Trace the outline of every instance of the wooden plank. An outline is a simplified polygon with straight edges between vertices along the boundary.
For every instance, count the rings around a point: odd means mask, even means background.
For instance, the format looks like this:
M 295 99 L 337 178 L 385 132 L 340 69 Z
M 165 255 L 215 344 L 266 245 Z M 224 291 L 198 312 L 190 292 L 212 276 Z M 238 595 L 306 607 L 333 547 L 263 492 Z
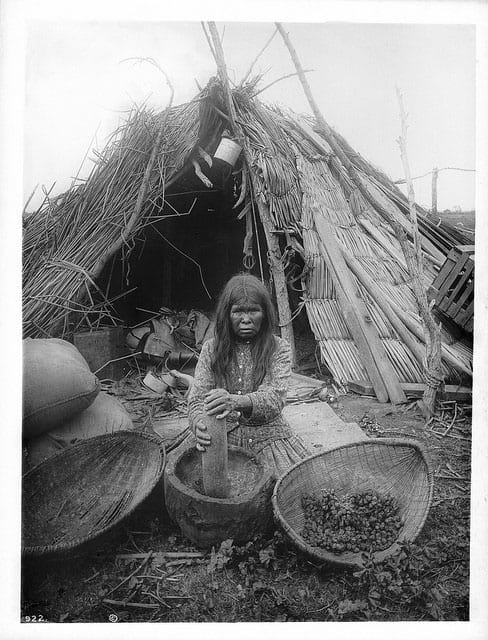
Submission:
M 402 252 L 396 249 L 393 245 L 389 243 L 384 235 L 367 219 L 358 218 L 357 221 L 385 250 L 390 255 L 396 260 L 407 270 L 406 260 Z
M 272 274 L 275 291 L 275 296 L 278 310 L 279 322 L 281 336 L 289 342 L 291 350 L 292 362 L 293 366 L 296 361 L 296 355 L 294 335 L 290 306 L 283 261 L 278 238 L 272 233 L 273 226 L 269 209 L 262 197 L 258 197 L 257 200 L 259 214 L 265 233 L 266 240 L 268 248 L 269 266 Z M 252 179 L 253 185 L 256 179 Z
M 402 321 L 390 304 L 389 299 L 379 286 L 375 283 L 369 275 L 364 269 L 358 260 L 345 251 L 343 251 L 347 263 L 353 272 L 385 315 L 405 345 L 421 365 L 425 356 L 425 347 L 415 338 Z
M 461 296 L 456 304 L 451 306 L 456 307 L 452 311 L 453 315 L 458 315 L 460 311 L 464 311 L 471 302 L 474 295 L 474 283 L 471 283 L 465 290 Z
M 444 392 L 445 399 L 452 400 L 456 400 L 461 402 L 466 401 L 471 401 L 472 397 L 472 389 L 464 386 L 450 385 L 445 385 Z M 369 381 L 359 380 L 347 382 L 349 390 L 361 395 L 374 396 L 374 389 Z M 427 385 L 420 383 L 400 383 L 407 397 L 410 398 L 421 397 Z
M 330 224 L 324 219 L 322 214 L 313 207 L 314 218 L 320 241 L 320 250 L 332 277 L 340 306 L 349 329 L 360 354 L 361 360 L 373 384 L 377 398 L 381 402 L 388 402 L 389 395 L 384 378 L 374 356 L 375 348 L 378 352 L 383 348 L 377 335 L 374 342 L 374 336 L 368 335 L 365 319 L 368 315 L 364 302 L 359 298 L 354 286 L 350 273 L 335 239 L 335 235 Z
M 314 403 L 287 405 L 282 412 L 294 434 L 301 438 L 311 453 L 332 448 L 360 440 L 367 439 L 366 435 L 356 423 L 345 423 L 326 402 L 316 402 Z
M 448 276 L 451 272 L 454 265 L 456 264 L 458 255 L 455 249 L 451 249 L 442 266 L 439 272 L 432 283 L 432 287 L 436 288 L 439 291 Z
M 474 254 L 475 250 L 475 245 L 456 245 L 456 249 L 461 253 L 465 253 Z
M 454 318 L 469 304 L 469 298 L 474 295 L 474 283 L 472 279 L 472 270 L 467 269 L 453 292 L 449 297 L 449 302 L 446 313 L 449 317 Z M 467 282 L 471 277 L 471 282 L 467 284 Z
M 392 403 L 400 403 L 405 402 L 406 398 L 401 388 L 397 374 L 386 352 L 365 304 L 360 296 L 352 277 L 342 251 L 336 239 L 334 231 L 330 223 L 313 208 L 314 220 L 321 239 L 321 246 L 327 255 L 330 264 L 329 268 L 344 291 L 346 297 L 352 307 L 352 313 L 348 312 L 354 325 L 356 317 L 359 328 L 365 339 L 365 344 L 360 336 L 352 335 L 363 357 L 363 352 L 370 352 L 374 365 L 373 369 L 377 371 Z M 371 369 L 371 360 L 367 353 L 368 365 Z
M 447 276 L 439 290 L 439 296 L 440 298 L 444 297 L 447 293 L 449 289 L 453 284 L 467 261 L 470 258 L 468 253 L 460 255 L 456 264 L 452 269 L 450 274 Z
M 473 283 L 466 284 L 466 282 L 469 278 L 471 274 L 467 274 L 466 279 L 463 275 L 459 280 L 454 290 L 447 296 L 443 299 L 441 307 L 439 304 L 438 308 L 444 312 L 448 317 L 454 318 L 461 308 L 458 301 L 461 297 L 465 303 L 474 293 L 473 287 Z M 464 307 L 468 306 L 464 303 Z
M 457 316 L 457 323 L 464 327 L 469 325 L 472 329 L 473 324 L 474 306 L 474 299 L 465 311 Z

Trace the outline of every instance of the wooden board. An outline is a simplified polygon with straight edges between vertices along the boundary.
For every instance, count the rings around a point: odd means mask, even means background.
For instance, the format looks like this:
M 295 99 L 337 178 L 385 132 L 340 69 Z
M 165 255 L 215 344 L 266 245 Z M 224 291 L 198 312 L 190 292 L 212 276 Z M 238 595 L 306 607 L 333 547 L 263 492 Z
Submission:
M 472 399 L 472 389 L 468 387 L 453 385 L 445 385 L 445 391 L 444 395 L 446 400 L 456 400 L 460 402 L 470 402 Z M 375 394 L 372 384 L 368 381 L 364 381 L 349 381 L 348 386 L 349 390 L 362 395 L 374 396 Z M 425 390 L 425 385 L 420 383 L 400 383 L 405 393 L 408 398 L 420 398 Z
M 326 402 L 317 402 L 316 403 L 296 404 L 286 406 L 283 411 L 283 415 L 296 435 L 300 436 L 312 453 L 318 452 L 360 440 L 367 439 L 367 436 L 356 423 L 345 423 Z
M 474 245 L 459 245 L 451 249 L 440 271 L 429 290 L 429 295 L 435 298 L 437 308 L 459 325 L 468 331 L 472 331 L 474 290 Z
M 75 333 L 73 336 L 73 343 L 87 362 L 92 372 L 97 372 L 98 377 L 101 379 L 119 380 L 123 375 L 124 367 L 124 361 L 111 362 L 127 354 L 123 329 L 120 327 L 106 327 L 102 329 L 91 331 Z
M 386 353 L 376 328 L 372 321 L 365 303 L 361 297 L 336 239 L 332 226 L 324 216 L 321 210 L 312 205 L 314 223 L 320 239 L 319 248 L 332 278 L 341 310 L 345 321 L 359 351 L 361 361 L 375 388 L 375 394 L 380 402 L 386 402 L 390 399 L 394 403 L 404 402 L 405 398 L 399 384 L 397 375 Z

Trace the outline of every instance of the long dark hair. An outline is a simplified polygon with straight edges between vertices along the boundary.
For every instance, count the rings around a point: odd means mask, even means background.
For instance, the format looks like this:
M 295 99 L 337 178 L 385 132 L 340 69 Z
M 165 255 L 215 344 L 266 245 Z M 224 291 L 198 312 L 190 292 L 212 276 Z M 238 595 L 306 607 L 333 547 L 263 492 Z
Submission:
M 219 297 L 216 309 L 214 350 L 211 365 L 217 385 L 226 386 L 229 369 L 235 353 L 236 337 L 232 329 L 230 318 L 230 310 L 233 305 L 243 300 L 247 300 L 260 305 L 263 311 L 263 319 L 260 330 L 252 342 L 251 347 L 253 359 L 253 373 L 252 377 L 254 388 L 261 384 L 270 366 L 271 358 L 276 348 L 276 341 L 273 334 L 276 323 L 276 312 L 269 292 L 265 285 L 257 278 L 246 273 L 233 276 L 224 287 Z

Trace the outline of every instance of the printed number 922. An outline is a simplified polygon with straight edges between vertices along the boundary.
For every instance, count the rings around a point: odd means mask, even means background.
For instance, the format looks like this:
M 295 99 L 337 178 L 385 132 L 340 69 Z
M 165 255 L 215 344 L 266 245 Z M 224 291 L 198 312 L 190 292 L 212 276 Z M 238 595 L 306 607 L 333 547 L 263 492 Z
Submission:
M 28 623 L 31 622 L 44 622 L 44 618 L 42 614 L 38 615 L 34 615 L 28 616 L 30 615 L 23 616 L 23 621 Z

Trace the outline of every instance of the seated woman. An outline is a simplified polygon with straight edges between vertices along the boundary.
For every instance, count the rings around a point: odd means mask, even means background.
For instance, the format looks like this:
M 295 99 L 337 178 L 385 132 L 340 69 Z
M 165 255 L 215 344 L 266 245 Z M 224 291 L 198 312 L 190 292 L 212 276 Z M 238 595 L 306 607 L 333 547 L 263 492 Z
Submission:
M 197 448 L 202 451 L 211 444 L 204 420 L 205 413 L 218 417 L 228 432 L 228 443 L 250 449 L 266 458 L 278 477 L 293 464 L 310 454 L 301 439 L 293 434 L 290 427 L 282 415 L 291 369 L 291 353 L 289 343 L 273 334 L 275 323 L 275 310 L 268 290 L 260 280 L 247 274 L 233 276 L 223 289 L 217 304 L 214 337 L 204 343 L 195 372 L 195 379 L 189 395 L 189 421 L 197 441 Z

